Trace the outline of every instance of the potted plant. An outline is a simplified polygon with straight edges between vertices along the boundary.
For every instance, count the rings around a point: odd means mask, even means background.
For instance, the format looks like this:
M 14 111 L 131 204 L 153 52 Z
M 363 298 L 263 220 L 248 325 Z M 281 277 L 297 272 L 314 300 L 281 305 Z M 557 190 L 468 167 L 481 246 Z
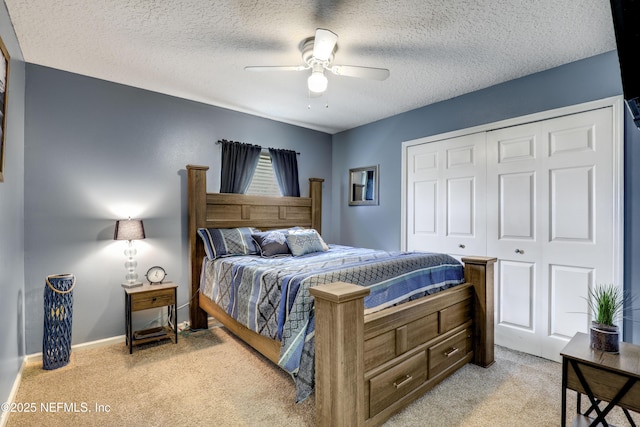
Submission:
M 607 285 L 598 285 L 593 289 L 589 289 L 589 295 L 588 304 L 593 316 L 592 325 L 590 331 L 591 348 L 613 353 L 619 353 L 619 336 L 618 327 L 615 323 L 620 317 L 622 313 L 625 300 L 624 295 L 622 290 L 612 284 Z

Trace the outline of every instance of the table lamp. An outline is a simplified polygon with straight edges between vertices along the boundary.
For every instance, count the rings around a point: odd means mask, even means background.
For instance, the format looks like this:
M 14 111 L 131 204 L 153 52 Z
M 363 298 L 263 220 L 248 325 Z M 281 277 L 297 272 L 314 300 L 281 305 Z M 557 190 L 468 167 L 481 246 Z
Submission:
M 130 218 L 127 220 L 120 220 L 116 221 L 114 237 L 114 240 L 127 240 L 128 242 L 127 247 L 124 252 L 127 259 L 124 266 L 127 268 L 126 281 L 122 283 L 122 286 L 126 288 L 130 288 L 138 286 L 142 286 L 142 282 L 137 280 L 139 275 L 136 272 L 137 262 L 134 258 L 137 252 L 132 243 L 133 240 L 140 240 L 145 238 L 144 226 L 142 220 L 133 220 Z

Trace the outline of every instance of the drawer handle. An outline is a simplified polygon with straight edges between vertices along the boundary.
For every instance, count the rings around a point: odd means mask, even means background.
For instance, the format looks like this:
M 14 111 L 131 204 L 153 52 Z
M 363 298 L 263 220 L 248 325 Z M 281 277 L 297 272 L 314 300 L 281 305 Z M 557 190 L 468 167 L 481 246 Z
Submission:
M 444 354 L 446 357 L 450 357 L 451 356 L 459 351 L 459 348 L 452 347 L 450 350 L 444 352 Z
M 465 249 L 466 246 L 463 244 L 459 244 L 459 248 L 464 249 Z
M 515 251 L 516 254 L 524 254 L 525 252 L 526 251 L 517 248 Z
M 157 298 L 158 297 L 153 297 L 152 300 L 152 302 L 156 302 Z
M 412 380 L 412 376 L 407 374 L 406 376 L 401 379 L 397 380 L 393 383 L 393 386 L 397 389 L 398 389 Z

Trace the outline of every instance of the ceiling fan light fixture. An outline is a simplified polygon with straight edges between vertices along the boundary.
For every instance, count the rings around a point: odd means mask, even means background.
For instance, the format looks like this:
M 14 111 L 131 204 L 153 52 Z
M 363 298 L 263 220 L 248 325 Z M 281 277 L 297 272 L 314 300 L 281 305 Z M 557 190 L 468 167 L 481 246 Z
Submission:
M 308 78 L 308 88 L 311 92 L 320 93 L 324 92 L 327 88 L 328 84 L 328 80 L 323 71 L 313 71 Z
M 333 61 L 337 46 L 338 35 L 328 30 L 317 27 L 315 36 L 302 41 L 300 47 L 302 54 L 302 59 L 305 65 L 291 66 L 246 66 L 244 70 L 265 71 L 302 71 L 311 70 L 311 74 L 308 76 L 307 83 L 310 97 L 322 96 L 328 86 L 328 80 L 324 70 L 327 70 L 337 76 L 355 77 L 381 81 L 387 79 L 390 74 L 389 69 L 347 65 L 334 65 Z

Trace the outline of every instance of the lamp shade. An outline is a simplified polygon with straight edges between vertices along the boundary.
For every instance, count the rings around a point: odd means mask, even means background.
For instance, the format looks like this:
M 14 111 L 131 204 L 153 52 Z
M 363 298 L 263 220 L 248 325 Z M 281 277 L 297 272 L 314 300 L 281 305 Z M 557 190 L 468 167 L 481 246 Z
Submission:
M 135 220 L 130 219 L 126 220 L 120 220 L 116 221 L 114 236 L 114 240 L 140 240 L 145 238 L 144 226 L 142 220 Z

